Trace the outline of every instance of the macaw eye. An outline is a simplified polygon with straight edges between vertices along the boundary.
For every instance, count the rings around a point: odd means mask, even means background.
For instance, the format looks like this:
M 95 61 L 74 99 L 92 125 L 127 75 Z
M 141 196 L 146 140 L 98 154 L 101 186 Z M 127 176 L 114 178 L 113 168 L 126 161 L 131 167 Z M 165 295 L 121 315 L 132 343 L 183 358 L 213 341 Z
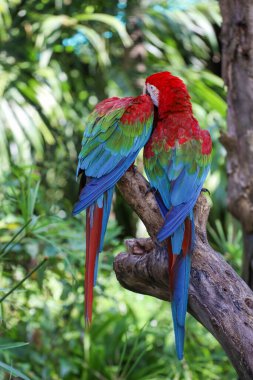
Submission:
M 150 89 L 153 90 L 155 89 L 155 86 L 154 85 L 150 85 Z

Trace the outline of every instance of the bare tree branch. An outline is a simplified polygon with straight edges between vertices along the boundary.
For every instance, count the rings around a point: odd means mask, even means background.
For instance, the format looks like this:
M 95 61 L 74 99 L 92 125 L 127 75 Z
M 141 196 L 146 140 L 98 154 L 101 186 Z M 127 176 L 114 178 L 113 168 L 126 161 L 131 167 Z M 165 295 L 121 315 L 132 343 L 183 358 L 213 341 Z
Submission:
M 200 195 L 195 210 L 196 239 L 192 263 L 188 311 L 214 335 L 226 352 L 241 379 L 253 380 L 253 294 L 246 284 L 226 262 L 223 257 L 209 246 L 206 233 L 206 225 L 210 208 L 206 196 Z M 153 296 L 163 300 L 169 301 L 168 280 L 168 261 L 166 248 L 156 242 L 155 236 L 162 223 L 162 219 L 153 194 L 149 190 L 148 183 L 139 172 L 128 171 L 120 181 L 118 186 L 123 196 L 143 221 L 152 239 L 133 239 L 126 241 L 127 253 L 121 253 L 115 259 L 114 268 L 118 281 L 126 288 L 132 291 Z

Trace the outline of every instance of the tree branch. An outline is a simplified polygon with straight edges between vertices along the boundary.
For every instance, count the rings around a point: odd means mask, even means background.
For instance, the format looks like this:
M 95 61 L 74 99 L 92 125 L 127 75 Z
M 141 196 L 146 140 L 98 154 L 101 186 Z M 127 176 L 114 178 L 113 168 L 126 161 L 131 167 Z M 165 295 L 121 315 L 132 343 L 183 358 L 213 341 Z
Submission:
M 189 292 L 189 300 L 188 311 L 214 335 L 226 352 L 241 379 L 252 380 L 253 374 L 253 293 L 220 254 L 216 252 L 209 246 L 206 231 L 206 225 L 210 208 L 207 198 L 201 194 L 195 208 L 195 216 L 196 238 L 192 262 L 191 277 Z M 122 286 L 132 291 L 153 296 L 163 300 L 169 301 L 168 279 L 168 261 L 166 248 L 156 242 L 155 236 L 162 224 L 162 219 L 153 194 L 149 190 L 148 183 L 139 172 L 128 171 L 120 181 L 118 187 L 124 198 L 136 212 L 144 223 L 152 239 L 132 239 L 126 241 L 127 253 L 121 253 L 115 258 L 114 269 L 118 280 Z

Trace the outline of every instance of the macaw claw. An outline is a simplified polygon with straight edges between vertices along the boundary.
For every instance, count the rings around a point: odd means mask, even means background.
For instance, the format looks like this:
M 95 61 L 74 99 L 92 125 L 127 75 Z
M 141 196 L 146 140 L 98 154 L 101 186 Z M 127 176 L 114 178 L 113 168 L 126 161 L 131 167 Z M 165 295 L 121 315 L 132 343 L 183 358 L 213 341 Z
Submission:
M 128 171 L 132 171 L 135 175 L 137 171 L 137 167 L 138 166 L 134 165 L 134 162 L 127 170 Z
M 155 194 L 157 190 L 155 188 L 150 186 L 145 192 L 145 197 L 150 193 Z
M 211 195 L 210 191 L 206 188 L 202 188 L 201 191 L 202 192 L 204 193 L 208 193 L 210 197 Z

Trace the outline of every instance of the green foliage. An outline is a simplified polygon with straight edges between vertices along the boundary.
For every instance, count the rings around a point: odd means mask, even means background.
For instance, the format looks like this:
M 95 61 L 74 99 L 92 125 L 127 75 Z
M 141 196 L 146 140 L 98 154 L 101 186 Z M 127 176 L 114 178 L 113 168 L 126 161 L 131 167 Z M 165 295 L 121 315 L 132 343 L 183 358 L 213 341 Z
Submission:
M 27 380 L 31 380 L 28 377 L 18 370 L 2 362 L 0 362 L 0 368 L 1 368 L 6 371 L 11 375 L 9 376 L 11 376 L 15 375 L 14 376 L 19 378 L 20 379 Z
M 221 20 L 217 1 L 140 1 L 97 1 L 76 2 L 69 0 L 59 1 L 3 0 L 0 5 L 0 157 L 2 170 L 0 174 L 0 266 L 1 278 L 0 297 L 8 295 L 0 305 L 0 380 L 15 378 L 37 380 L 110 379 L 114 380 L 207 379 L 236 379 L 234 371 L 216 340 L 189 315 L 187 322 L 187 335 L 184 361 L 180 363 L 176 360 L 169 304 L 126 291 L 119 286 L 112 271 L 113 256 L 123 250 L 123 232 L 113 214 L 107 231 L 104 251 L 101 255 L 99 279 L 95 291 L 94 322 L 90 331 L 84 331 L 83 304 L 83 286 L 85 239 L 84 235 L 85 221 L 84 214 L 74 218 L 70 215 L 78 190 L 75 180 L 76 157 L 80 149 L 84 120 L 98 101 L 108 96 L 126 96 L 140 93 L 144 77 L 156 71 L 170 70 L 184 79 L 192 96 L 194 112 L 201 125 L 211 131 L 214 144 L 212 172 L 207 181 L 213 202 L 209 232 L 213 244 L 239 271 L 242 242 L 240 229 L 227 214 L 225 207 L 225 150 L 218 141 L 220 130 L 225 128 L 226 103 L 223 83 L 220 77 L 220 55 L 217 37 Z M 30 274 L 48 256 L 47 264 Z
M 113 255 L 123 249 L 117 238 L 120 232 L 114 222 L 110 224 L 105 243 L 105 253 L 102 254 L 99 281 L 95 291 L 94 322 L 90 331 L 84 331 L 83 318 L 83 274 L 84 260 L 84 242 L 82 217 L 71 220 L 64 218 L 50 216 L 50 211 L 45 209 L 42 201 L 44 189 L 38 187 L 37 176 L 27 167 L 22 173 L 20 169 L 14 180 L 18 202 L 13 198 L 5 198 L 4 209 L 13 208 L 11 222 L 1 214 L 3 237 L 3 245 L 2 252 L 6 255 L 3 268 L 3 292 L 7 292 L 15 282 L 24 276 L 31 266 L 35 266 L 45 255 L 49 256 L 49 262 L 45 270 L 37 272 L 3 302 L 2 307 L 3 332 L 5 337 L 2 343 L 6 351 L 0 352 L 4 370 L 10 370 L 12 361 L 18 364 L 18 369 L 12 369 L 13 375 L 17 375 L 20 370 L 31 379 L 68 379 L 79 378 L 87 380 L 96 379 L 168 379 L 168 374 L 174 379 L 202 378 L 204 375 L 211 379 L 228 378 L 232 379 L 234 375 L 225 355 L 214 338 L 189 317 L 187 323 L 187 336 L 184 362 L 180 363 L 175 359 L 173 328 L 168 305 L 154 299 L 130 293 L 120 287 L 112 273 L 112 265 Z M 30 343 L 20 352 L 21 343 L 15 343 L 16 337 Z M 28 207 L 33 213 L 24 212 L 24 202 Z M 34 221 L 26 226 L 26 219 Z M 43 209 L 45 213 L 37 214 Z M 12 263 L 17 256 L 14 267 Z M 5 195 L 6 189 L 1 189 Z
M 208 231 L 212 241 L 214 247 L 225 256 L 226 260 L 230 262 L 238 272 L 240 272 L 242 252 L 242 244 L 243 246 L 242 237 L 242 231 L 240 228 L 239 222 L 234 219 L 231 215 L 227 214 L 224 226 L 220 220 L 215 220 L 214 227 L 212 227 L 209 223 L 208 227 Z
M 0 156 L 3 168 L 9 168 L 12 161 L 17 162 L 21 160 L 28 163 L 35 159 L 40 162 L 44 157 L 43 143 L 54 146 L 57 142 L 57 136 L 66 130 L 65 139 L 73 135 L 73 128 L 81 124 L 77 106 L 74 110 L 74 101 L 71 81 L 76 81 L 78 72 L 82 71 L 82 66 L 86 65 L 94 67 L 97 63 L 101 69 L 105 66 L 109 65 L 110 61 L 105 41 L 100 32 L 91 27 L 93 22 L 99 22 L 103 27 L 98 26 L 100 31 L 109 29 L 117 33 L 125 47 L 129 47 L 131 42 L 124 25 L 112 15 L 90 13 L 90 7 L 85 7 L 81 11 L 72 4 L 65 8 L 72 17 L 65 14 L 49 15 L 59 10 L 50 2 L 40 2 L 35 4 L 29 0 L 24 7 L 22 1 L 14 1 L 10 2 L 3 0 L 1 4 L 0 15 L 0 33 L 2 41 L 2 49 L 0 55 L 0 111 Z M 72 44 L 65 43 L 68 36 L 79 34 L 82 38 L 82 50 L 78 49 L 74 40 Z M 87 87 L 82 79 L 79 94 L 80 105 L 88 96 Z M 70 69 L 67 57 L 74 54 L 79 62 L 79 69 Z M 76 153 L 73 146 L 69 146 L 73 157 Z

